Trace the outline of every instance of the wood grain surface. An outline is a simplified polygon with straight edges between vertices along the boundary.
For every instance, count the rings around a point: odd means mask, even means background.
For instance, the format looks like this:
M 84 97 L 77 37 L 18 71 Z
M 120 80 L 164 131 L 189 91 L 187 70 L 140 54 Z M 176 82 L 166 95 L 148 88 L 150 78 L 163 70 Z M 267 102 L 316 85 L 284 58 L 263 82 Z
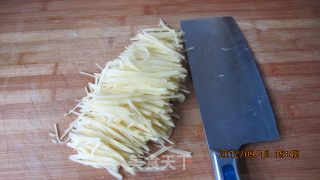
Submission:
M 150 1 L 138 0 L 127 1 L 123 0 L 106 1 L 102 0 L 70 0 L 66 1 L 16 0 L 2 0 L 0 4 L 0 179 L 112 179 L 105 170 L 88 167 L 69 161 L 68 156 L 74 152 L 65 146 L 53 144 L 47 134 L 53 130 L 53 124 L 57 123 L 64 129 L 71 121 L 73 117 L 63 117 L 63 113 L 75 105 L 75 100 L 85 95 L 84 86 L 92 79 L 79 75 L 80 71 L 97 72 L 94 62 L 102 65 L 118 56 L 139 28 L 157 24 L 160 17 L 178 29 L 180 20 L 212 16 L 234 16 L 244 33 L 255 55 L 277 116 L 278 127 L 281 135 L 281 141 L 248 145 L 246 148 L 270 150 L 270 158 L 239 159 L 239 165 L 242 179 L 319 179 L 320 173 L 320 127 L 320 1 L 294 0 L 240 1 L 210 0 L 154 0 Z M 139 173 L 135 176 L 125 174 L 126 179 L 213 179 L 209 157 L 198 107 L 192 85 L 189 78 L 188 85 L 192 92 L 185 103 L 177 106 L 182 119 L 176 122 L 176 128 L 172 138 L 179 148 L 193 151 L 193 159 L 186 159 L 186 170 L 181 169 L 182 159 L 176 159 L 176 169 L 160 173 Z M 291 150 L 300 150 L 300 158 L 276 158 L 274 152 L 278 149 Z

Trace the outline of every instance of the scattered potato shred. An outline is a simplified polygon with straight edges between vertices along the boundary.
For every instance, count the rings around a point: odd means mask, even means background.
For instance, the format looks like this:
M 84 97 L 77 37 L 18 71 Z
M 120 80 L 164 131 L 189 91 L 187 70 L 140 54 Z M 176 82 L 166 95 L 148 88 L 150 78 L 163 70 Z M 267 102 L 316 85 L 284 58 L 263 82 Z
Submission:
M 57 143 L 66 143 L 78 153 L 69 157 L 70 160 L 97 168 L 104 168 L 112 175 L 118 179 L 123 179 L 118 169 L 121 167 L 126 171 L 134 175 L 136 171 L 142 171 L 146 164 L 145 157 L 158 156 L 166 151 L 168 151 L 186 156 L 192 156 L 190 152 L 173 148 L 174 143 L 168 140 L 174 126 L 172 117 L 178 117 L 173 111 L 172 103 L 176 101 L 183 102 L 185 98 L 182 92 L 187 92 L 184 88 L 183 83 L 185 79 L 187 71 L 182 64 L 184 57 L 181 53 L 183 49 L 181 36 L 183 34 L 170 28 L 161 20 L 159 26 L 154 28 L 147 28 L 140 31 L 132 40 L 132 44 L 128 46 L 124 52 L 116 59 L 107 63 L 104 69 L 98 66 L 102 72 L 93 74 L 83 73 L 82 74 L 94 77 L 94 83 L 90 83 L 86 89 L 87 95 L 67 114 L 75 114 L 77 117 L 61 137 L 58 135 L 57 125 L 55 125 L 55 134 L 49 134 L 54 138 L 53 141 Z M 160 149 L 152 155 L 147 144 L 150 141 L 154 142 Z M 129 163 L 131 158 L 138 160 L 138 163 Z M 172 144 L 166 147 L 166 143 Z

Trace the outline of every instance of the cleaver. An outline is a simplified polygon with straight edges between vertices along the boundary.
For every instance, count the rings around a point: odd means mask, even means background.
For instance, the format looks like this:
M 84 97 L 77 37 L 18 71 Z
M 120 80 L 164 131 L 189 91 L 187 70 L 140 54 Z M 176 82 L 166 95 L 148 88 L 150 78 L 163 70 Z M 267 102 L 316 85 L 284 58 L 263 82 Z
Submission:
M 275 118 L 263 81 L 257 68 L 253 54 L 244 36 L 235 21 L 232 17 L 214 17 L 212 18 L 197 19 L 181 21 L 181 28 L 184 33 L 183 37 L 185 48 L 190 49 L 186 53 L 196 94 L 198 101 L 203 122 L 211 159 L 216 179 L 221 180 L 227 180 L 240 179 L 237 167 L 237 157 L 222 157 L 220 153 L 227 150 L 235 152 L 240 149 L 242 145 L 250 143 L 279 139 Z

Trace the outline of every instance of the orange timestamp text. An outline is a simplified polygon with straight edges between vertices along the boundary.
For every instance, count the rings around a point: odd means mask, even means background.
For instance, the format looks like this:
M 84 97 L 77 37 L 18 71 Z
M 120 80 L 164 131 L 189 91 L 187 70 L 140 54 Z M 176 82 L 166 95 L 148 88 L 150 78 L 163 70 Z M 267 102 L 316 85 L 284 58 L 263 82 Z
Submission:
M 300 157 L 300 151 L 295 149 L 286 150 L 284 149 L 278 149 L 271 151 L 267 149 L 256 150 L 252 149 L 240 150 L 236 150 L 222 149 L 218 151 L 219 153 L 219 157 L 222 158 L 246 158 L 250 159 L 257 158 L 267 159 L 273 156 L 276 158 L 290 158 L 295 159 Z

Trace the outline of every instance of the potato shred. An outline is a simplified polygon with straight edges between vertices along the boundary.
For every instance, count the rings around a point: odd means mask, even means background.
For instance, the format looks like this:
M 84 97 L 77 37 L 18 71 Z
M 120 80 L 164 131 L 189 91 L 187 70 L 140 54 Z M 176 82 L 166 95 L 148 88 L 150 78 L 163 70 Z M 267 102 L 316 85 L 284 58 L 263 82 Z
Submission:
M 174 124 L 171 117 L 177 117 L 173 110 L 172 103 L 176 101 L 183 102 L 185 98 L 183 92 L 187 92 L 184 88 L 183 83 L 185 79 L 187 71 L 182 64 L 184 57 L 181 53 L 183 49 L 182 42 L 182 33 L 170 28 L 161 20 L 159 26 L 154 28 L 147 28 L 140 31 L 132 40 L 132 44 L 128 46 L 124 52 L 116 59 L 107 63 L 100 73 L 91 74 L 83 73 L 82 74 L 94 77 L 94 83 L 90 83 L 86 89 L 86 96 L 71 110 L 66 114 L 73 114 L 77 117 L 61 137 L 58 135 L 57 125 L 55 125 L 55 134 L 51 133 L 54 142 L 59 143 L 65 143 L 78 153 L 69 157 L 70 160 L 97 168 L 105 168 L 110 174 L 119 179 L 123 179 L 118 169 L 121 167 L 126 171 L 134 175 L 136 171 L 146 170 L 147 163 L 145 159 L 148 157 L 155 157 L 167 151 L 187 156 L 191 156 L 190 152 L 172 148 L 175 144 L 169 140 Z M 156 143 L 160 150 L 152 154 L 147 144 L 150 141 Z M 136 159 L 139 163 L 130 163 L 130 159 Z M 167 142 L 171 146 L 165 146 Z

